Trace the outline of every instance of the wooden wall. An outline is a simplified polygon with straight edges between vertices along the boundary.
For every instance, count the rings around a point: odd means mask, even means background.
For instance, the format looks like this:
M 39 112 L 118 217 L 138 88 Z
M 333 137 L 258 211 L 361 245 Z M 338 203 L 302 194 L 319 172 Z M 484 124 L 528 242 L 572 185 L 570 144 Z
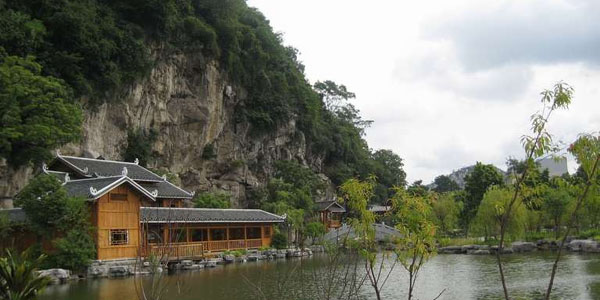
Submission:
M 94 226 L 97 228 L 96 245 L 97 243 L 97 259 L 103 260 L 110 259 L 133 258 L 137 257 L 139 248 L 139 217 L 141 197 L 138 193 L 129 187 L 125 182 L 100 198 L 94 206 L 95 212 L 92 218 L 95 222 Z M 125 245 L 110 245 L 110 229 L 122 229 L 128 231 L 128 243 Z M 112 193 L 123 194 L 127 194 L 126 200 L 115 200 L 110 198 Z

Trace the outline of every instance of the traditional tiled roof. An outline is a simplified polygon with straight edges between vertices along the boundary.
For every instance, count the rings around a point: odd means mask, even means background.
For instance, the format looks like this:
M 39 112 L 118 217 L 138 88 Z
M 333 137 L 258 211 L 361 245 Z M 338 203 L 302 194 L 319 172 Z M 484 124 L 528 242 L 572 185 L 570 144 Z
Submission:
M 316 202 L 315 205 L 318 211 L 323 211 L 327 210 L 331 212 L 339 213 L 343 213 L 346 212 L 345 208 L 336 201 L 323 201 L 319 202 Z
M 370 211 L 376 213 L 383 213 L 391 210 L 393 208 L 390 206 L 376 205 L 372 205 L 367 209 Z
M 51 175 L 55 177 L 62 183 L 63 183 L 69 179 L 69 176 L 67 172 L 63 172 L 57 171 L 48 170 L 44 169 L 44 173 Z
M 72 197 L 80 197 L 92 200 L 99 198 L 114 188 L 124 183 L 129 183 L 134 188 L 149 198 L 153 200 L 156 198 L 157 190 L 148 190 L 144 188 L 131 179 L 126 176 L 114 176 L 112 177 L 104 177 L 75 180 L 71 180 L 64 183 L 63 186 L 66 190 L 68 195 Z
M 25 222 L 27 218 L 25 212 L 20 208 L 13 208 L 11 209 L 0 209 L 0 217 L 6 217 L 9 222 L 14 223 L 21 223 Z
M 285 221 L 285 218 L 259 209 L 221 209 L 199 208 L 175 208 L 153 207 L 142 207 L 140 210 L 140 221 L 151 223 L 280 223 Z
M 194 195 L 188 192 L 165 180 L 160 182 L 153 183 L 145 182 L 139 184 L 147 190 L 152 191 L 157 190 L 158 194 L 157 194 L 156 198 L 176 198 L 191 199 Z
M 82 175 L 90 177 L 105 177 L 125 175 L 134 180 L 139 181 L 155 181 L 153 182 L 163 181 L 163 178 L 136 163 L 117 161 L 66 156 L 58 155 L 57 160 L 69 166 Z

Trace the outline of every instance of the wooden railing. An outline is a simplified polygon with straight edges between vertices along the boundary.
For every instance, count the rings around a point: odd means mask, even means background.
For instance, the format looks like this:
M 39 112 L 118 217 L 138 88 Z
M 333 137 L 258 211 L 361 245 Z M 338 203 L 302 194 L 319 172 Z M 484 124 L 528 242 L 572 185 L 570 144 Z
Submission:
M 174 259 L 179 258 L 202 257 L 206 251 L 219 251 L 254 248 L 260 248 L 262 245 L 262 239 L 249 239 L 247 240 L 234 240 L 212 241 L 189 243 L 176 243 L 164 246 L 153 245 L 149 245 L 146 255 L 154 255 L 158 257 L 168 257 Z
M 153 255 L 159 257 L 180 258 L 195 257 L 200 257 L 204 256 L 204 251 L 205 251 L 203 243 L 193 243 L 189 244 L 174 244 L 163 246 L 150 245 L 148 254 Z

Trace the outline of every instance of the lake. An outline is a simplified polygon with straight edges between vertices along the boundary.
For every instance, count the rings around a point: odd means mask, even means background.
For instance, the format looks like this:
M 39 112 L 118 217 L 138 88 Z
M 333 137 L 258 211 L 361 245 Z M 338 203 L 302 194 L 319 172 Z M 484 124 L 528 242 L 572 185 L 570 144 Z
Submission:
M 243 300 L 266 299 L 311 299 L 320 298 L 310 292 L 316 288 L 311 278 L 326 271 L 327 259 L 324 255 L 316 255 L 310 258 L 237 263 L 204 270 L 180 272 L 168 276 L 170 283 L 167 294 L 163 299 L 200 299 L 223 300 L 239 299 Z M 417 299 L 434 299 L 442 290 L 446 290 L 439 299 L 503 299 L 502 292 L 494 256 L 458 255 L 438 255 L 430 260 L 424 267 L 418 281 L 415 295 Z M 600 256 L 592 254 L 566 254 L 559 267 L 553 299 L 600 299 Z M 544 252 L 527 254 L 504 255 L 509 288 L 514 299 L 540 299 L 548 282 L 553 257 L 552 253 Z M 86 300 L 105 299 L 132 300 L 137 299 L 135 286 L 136 278 L 130 277 L 119 279 L 104 279 L 86 280 L 68 284 L 49 287 L 40 299 Z M 408 283 L 406 272 L 398 265 L 392 273 L 382 292 L 384 299 L 401 299 L 406 298 Z M 366 283 L 361 288 L 360 299 L 376 299 L 371 295 L 372 289 Z

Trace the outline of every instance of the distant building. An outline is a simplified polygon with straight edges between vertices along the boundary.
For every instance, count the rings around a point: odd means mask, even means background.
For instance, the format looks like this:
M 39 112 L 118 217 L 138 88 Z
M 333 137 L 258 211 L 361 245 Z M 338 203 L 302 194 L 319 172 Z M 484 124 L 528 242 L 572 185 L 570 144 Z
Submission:
M 336 201 L 324 201 L 315 203 L 317 211 L 319 212 L 320 221 L 325 225 L 327 231 L 338 228 L 341 226 L 342 215 L 347 211 L 343 206 Z
M 542 158 L 544 159 L 540 159 L 536 162 L 540 165 L 540 169 L 543 170 L 547 169 L 549 172 L 550 177 L 554 176 L 561 176 L 564 174 L 568 173 L 568 167 L 566 158 L 561 158 L 557 160 L 553 158 Z

